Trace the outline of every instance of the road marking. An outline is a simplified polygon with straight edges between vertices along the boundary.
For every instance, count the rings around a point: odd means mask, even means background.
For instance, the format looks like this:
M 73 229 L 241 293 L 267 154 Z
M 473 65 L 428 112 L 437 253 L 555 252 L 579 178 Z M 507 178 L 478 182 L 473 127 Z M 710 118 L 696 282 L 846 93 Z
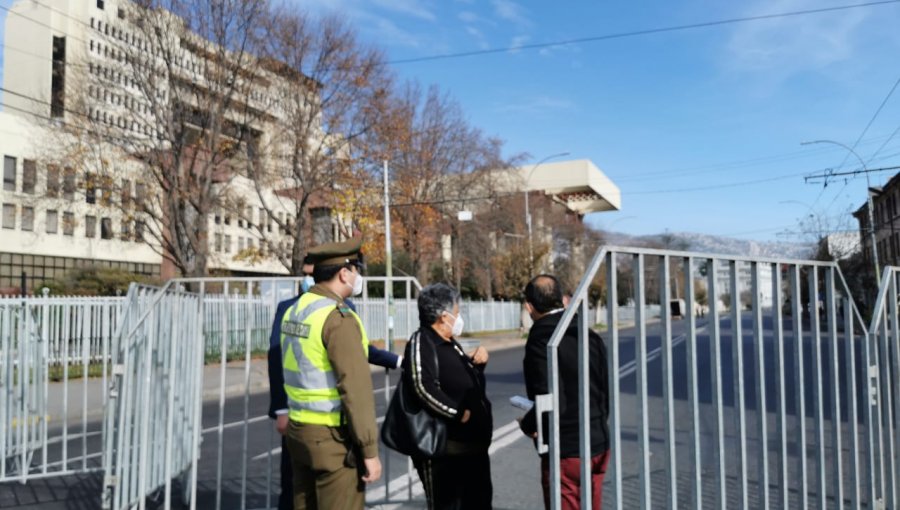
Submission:
M 621 365 L 619 370 L 620 380 L 634 373 L 637 367 L 637 359 L 634 359 L 623 365 Z M 647 361 L 648 363 L 658 358 L 662 355 L 662 345 L 659 347 L 654 349 L 647 354 Z M 686 334 L 681 334 L 673 338 L 672 346 L 673 350 L 677 346 L 683 343 L 687 338 Z M 696 334 L 699 334 L 705 330 L 706 326 L 703 326 L 697 329 Z M 636 337 L 634 341 L 638 341 Z
M 233 422 L 223 425 L 221 429 L 227 429 L 243 425 L 247 425 L 268 419 L 269 419 L 268 415 L 264 415 L 254 418 Z M 202 430 L 202 434 L 206 434 L 211 432 L 215 432 L 219 430 L 219 426 L 217 425 Z
M 499 450 L 526 436 L 519 431 L 519 422 L 515 420 L 494 430 L 489 455 L 493 455 Z M 412 472 L 393 478 L 388 485 L 391 487 L 390 499 L 399 498 L 405 492 L 409 490 L 411 477 L 413 481 L 412 492 L 413 497 L 423 494 L 424 490 L 418 477 L 412 477 Z M 366 491 L 367 501 L 377 501 L 385 499 L 385 493 L 386 485 L 382 485 L 375 489 Z M 382 510 L 396 509 L 408 502 L 381 505 Z

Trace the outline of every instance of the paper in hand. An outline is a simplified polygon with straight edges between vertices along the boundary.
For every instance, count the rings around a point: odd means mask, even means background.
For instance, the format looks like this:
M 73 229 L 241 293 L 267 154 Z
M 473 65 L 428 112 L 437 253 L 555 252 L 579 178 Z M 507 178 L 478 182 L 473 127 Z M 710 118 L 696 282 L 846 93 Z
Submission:
M 534 406 L 534 402 L 531 400 L 521 396 L 516 395 L 510 398 L 510 404 L 515 407 L 527 412 Z

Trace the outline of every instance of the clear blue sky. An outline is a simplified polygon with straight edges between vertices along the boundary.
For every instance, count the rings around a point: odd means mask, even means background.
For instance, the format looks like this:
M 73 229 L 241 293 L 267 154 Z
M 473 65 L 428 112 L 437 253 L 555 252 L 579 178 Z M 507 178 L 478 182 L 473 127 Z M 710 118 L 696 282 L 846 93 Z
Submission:
M 778 233 L 796 228 L 797 219 L 813 211 L 829 219 L 830 228 L 857 227 L 846 212 L 864 201 L 865 179 L 833 180 L 828 186 L 804 184 L 802 175 L 840 166 L 847 151 L 836 146 L 799 146 L 803 140 L 832 139 L 852 146 L 899 77 L 900 3 L 818 14 L 700 28 L 536 50 L 395 65 L 398 76 L 440 85 L 459 100 L 473 124 L 506 140 L 509 153 L 528 152 L 533 163 L 551 153 L 570 152 L 572 158 L 589 158 L 622 189 L 622 212 L 588 215 L 591 224 L 636 234 L 658 233 L 666 229 L 761 239 L 785 238 Z M 544 42 L 858 3 L 862 0 L 803 0 L 724 2 L 708 0 L 669 2 L 565 2 L 494 0 L 283 0 L 317 14 L 335 10 L 352 20 L 365 39 L 382 46 L 390 60 Z M 896 90 L 856 149 L 871 167 L 900 165 L 900 133 L 869 162 L 870 158 L 900 125 L 900 91 Z M 893 173 L 872 174 L 872 185 L 884 183 Z M 843 167 L 844 171 L 860 167 L 852 157 Z M 716 189 L 687 191 L 695 187 L 730 186 Z

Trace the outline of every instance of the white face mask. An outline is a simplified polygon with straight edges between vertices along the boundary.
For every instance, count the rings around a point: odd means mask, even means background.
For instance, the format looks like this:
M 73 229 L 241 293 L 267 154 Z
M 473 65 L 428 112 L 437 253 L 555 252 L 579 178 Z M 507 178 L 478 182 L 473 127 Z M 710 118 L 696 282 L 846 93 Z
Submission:
M 306 292 L 315 284 L 312 276 L 305 276 L 301 283 L 301 288 L 303 292 Z
M 363 291 L 364 282 L 364 278 L 360 273 L 355 273 L 356 277 L 352 285 L 347 284 L 352 288 L 351 295 L 353 296 L 357 296 L 361 295 Z
M 462 334 L 464 326 L 464 321 L 461 314 L 457 314 L 454 319 L 453 324 L 451 328 L 451 336 L 455 338 L 460 336 Z

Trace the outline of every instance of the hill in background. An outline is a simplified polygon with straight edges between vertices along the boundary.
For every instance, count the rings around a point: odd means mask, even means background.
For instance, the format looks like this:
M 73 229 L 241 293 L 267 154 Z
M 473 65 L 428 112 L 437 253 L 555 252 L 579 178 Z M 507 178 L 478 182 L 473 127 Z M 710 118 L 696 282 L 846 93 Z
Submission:
M 800 259 L 808 259 L 815 248 L 814 244 L 808 243 L 746 240 L 705 234 L 683 232 L 636 236 L 618 232 L 603 232 L 606 244 L 625 246 L 650 246 L 659 247 L 668 245 L 675 249 L 697 252 L 756 257 Z

